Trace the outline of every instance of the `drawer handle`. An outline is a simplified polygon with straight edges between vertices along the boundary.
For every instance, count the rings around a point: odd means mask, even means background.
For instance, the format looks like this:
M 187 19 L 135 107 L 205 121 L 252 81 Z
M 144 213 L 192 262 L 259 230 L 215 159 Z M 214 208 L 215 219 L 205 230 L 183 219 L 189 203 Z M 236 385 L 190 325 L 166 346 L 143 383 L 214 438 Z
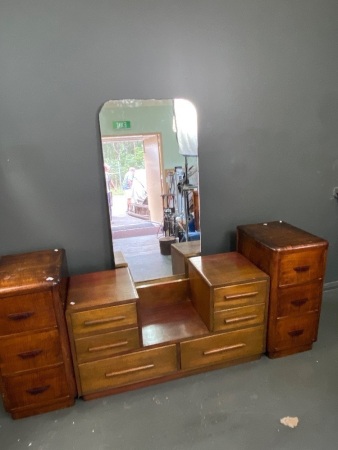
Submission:
M 304 299 L 299 299 L 291 301 L 291 304 L 295 306 L 301 306 L 305 304 L 308 300 L 308 298 L 302 298 Z
M 239 343 L 234 345 L 210 350 L 206 351 L 203 352 L 203 355 L 206 356 L 220 353 L 236 349 L 245 347 L 247 345 L 243 343 Z
M 88 348 L 88 352 L 96 352 L 109 349 L 120 347 L 124 346 L 128 344 L 128 341 L 122 341 L 120 342 L 96 347 L 92 347 Z
M 128 374 L 153 368 L 156 365 L 152 364 L 148 364 L 150 365 L 146 365 L 133 368 L 120 371 L 116 372 L 106 373 L 105 375 L 107 378 L 116 376 Z
M 239 317 L 232 318 L 226 319 L 224 319 L 224 323 L 226 324 L 237 323 L 239 322 L 251 320 L 257 318 L 257 315 L 247 315 L 249 316 Z
M 84 324 L 86 326 L 90 326 L 102 324 L 124 320 L 127 317 L 123 316 L 117 316 L 115 317 L 111 317 L 100 319 L 93 320 L 89 321 L 85 321 Z
M 7 317 L 11 320 L 15 320 L 14 321 L 26 319 L 34 315 L 34 311 L 29 311 L 25 312 L 9 314 Z
M 41 349 L 34 349 L 34 350 L 26 352 L 20 353 L 16 356 L 18 356 L 23 359 L 33 358 L 34 357 L 42 353 L 43 350 Z
M 26 392 L 32 395 L 37 395 L 46 391 L 50 388 L 50 385 L 44 385 L 46 386 L 41 386 L 34 388 L 26 390 Z
M 298 273 L 305 272 L 309 270 L 310 268 L 310 266 L 308 265 L 306 266 L 300 266 L 294 267 L 294 271 L 296 271 Z
M 229 295 L 225 295 L 224 298 L 225 300 L 229 300 L 238 299 L 249 297 L 253 297 L 257 295 L 258 295 L 258 291 L 254 292 L 252 292 L 237 294 Z
M 300 329 L 300 330 L 289 331 L 288 334 L 292 337 L 296 337 L 302 335 L 304 331 L 304 329 Z

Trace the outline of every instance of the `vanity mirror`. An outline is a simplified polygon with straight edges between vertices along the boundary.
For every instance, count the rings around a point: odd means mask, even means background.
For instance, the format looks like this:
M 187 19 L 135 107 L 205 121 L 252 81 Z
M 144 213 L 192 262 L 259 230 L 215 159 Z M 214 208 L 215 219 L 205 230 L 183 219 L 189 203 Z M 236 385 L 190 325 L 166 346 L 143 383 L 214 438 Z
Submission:
M 197 116 L 195 107 L 191 102 L 183 99 L 145 100 L 108 100 L 101 109 L 99 117 L 107 195 L 114 252 L 122 252 L 135 281 L 141 281 L 173 275 L 173 267 L 170 253 L 171 245 L 196 241 L 200 242 L 197 134 Z

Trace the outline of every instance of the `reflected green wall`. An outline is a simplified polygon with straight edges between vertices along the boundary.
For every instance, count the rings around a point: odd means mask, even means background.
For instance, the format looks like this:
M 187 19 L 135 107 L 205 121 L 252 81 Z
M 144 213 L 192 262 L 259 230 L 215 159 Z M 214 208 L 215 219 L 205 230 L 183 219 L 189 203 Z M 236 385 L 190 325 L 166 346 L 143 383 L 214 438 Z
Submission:
M 125 100 L 123 101 L 109 101 L 104 104 L 99 115 L 100 128 L 102 137 L 107 136 L 119 136 L 135 134 L 139 134 L 160 133 L 162 141 L 162 151 L 163 165 L 164 169 L 174 168 L 176 166 L 184 166 L 184 158 L 179 152 L 176 134 L 173 130 L 173 100 Z M 113 121 L 130 121 L 132 128 L 117 130 L 113 128 Z

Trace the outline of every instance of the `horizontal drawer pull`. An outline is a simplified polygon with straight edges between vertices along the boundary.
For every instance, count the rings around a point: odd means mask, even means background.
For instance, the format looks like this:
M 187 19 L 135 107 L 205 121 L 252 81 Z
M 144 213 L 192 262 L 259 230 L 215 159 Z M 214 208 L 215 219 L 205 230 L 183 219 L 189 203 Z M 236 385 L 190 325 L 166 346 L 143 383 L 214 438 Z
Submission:
M 203 355 L 207 356 L 232 350 L 245 347 L 247 345 L 243 343 L 238 343 L 240 344 L 237 344 L 220 348 L 210 350 L 206 351 L 203 352 Z
M 105 375 L 107 378 L 121 375 L 124 375 L 141 371 L 153 368 L 156 366 L 153 364 L 148 364 L 150 365 L 146 365 L 133 368 L 115 372 L 113 372 L 105 374 Z
M 121 347 L 127 345 L 128 343 L 127 339 L 126 341 L 121 341 L 113 344 L 109 344 L 96 347 L 92 347 L 88 348 L 88 351 L 91 352 L 96 352 L 113 348 Z
M 42 386 L 26 390 L 26 392 L 32 395 L 37 395 L 46 391 L 50 388 L 50 385 L 44 385 L 46 386 Z
M 257 315 L 247 315 L 249 316 L 239 317 L 232 318 L 226 319 L 224 319 L 224 323 L 226 324 L 242 322 L 242 321 L 246 321 L 251 320 L 257 318 Z
M 242 294 L 225 295 L 224 298 L 225 300 L 229 300 L 238 299 L 249 297 L 253 297 L 257 295 L 258 295 L 258 291 L 254 291 L 256 292 L 240 293 Z
M 305 272 L 309 270 L 310 268 L 310 266 L 308 265 L 304 266 L 298 266 L 293 268 L 293 270 L 297 272 L 298 273 Z
M 117 316 L 115 317 L 111 317 L 100 319 L 93 320 L 89 321 L 85 321 L 84 324 L 86 326 L 90 326 L 102 324 L 124 320 L 127 317 L 125 316 Z
M 42 353 L 43 350 L 41 349 L 34 349 L 34 350 L 26 352 L 19 353 L 17 356 L 23 359 L 33 358 L 34 357 Z
M 305 304 L 308 300 L 308 298 L 302 298 L 304 299 L 299 299 L 291 301 L 291 304 L 295 306 L 301 306 Z
M 304 329 L 298 329 L 300 330 L 289 331 L 288 334 L 292 337 L 296 337 L 302 335 L 304 331 Z
M 11 320 L 23 320 L 28 318 L 34 315 L 34 311 L 28 311 L 26 312 L 16 313 L 10 314 L 6 317 Z

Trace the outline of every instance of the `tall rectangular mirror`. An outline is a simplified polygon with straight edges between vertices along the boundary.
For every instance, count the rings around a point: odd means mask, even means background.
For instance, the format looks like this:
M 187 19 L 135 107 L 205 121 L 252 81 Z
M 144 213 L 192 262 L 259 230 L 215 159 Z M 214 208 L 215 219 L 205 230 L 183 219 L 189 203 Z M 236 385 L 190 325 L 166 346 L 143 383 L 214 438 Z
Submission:
M 171 254 L 172 244 L 179 251 L 192 245 L 198 254 L 200 250 L 201 232 L 199 222 L 199 193 L 197 127 L 197 116 L 195 106 L 189 101 L 184 99 L 138 100 L 108 100 L 100 110 L 99 117 L 102 147 L 112 239 L 114 254 L 121 251 L 136 282 L 166 277 L 179 273 L 181 265 L 175 266 Z

